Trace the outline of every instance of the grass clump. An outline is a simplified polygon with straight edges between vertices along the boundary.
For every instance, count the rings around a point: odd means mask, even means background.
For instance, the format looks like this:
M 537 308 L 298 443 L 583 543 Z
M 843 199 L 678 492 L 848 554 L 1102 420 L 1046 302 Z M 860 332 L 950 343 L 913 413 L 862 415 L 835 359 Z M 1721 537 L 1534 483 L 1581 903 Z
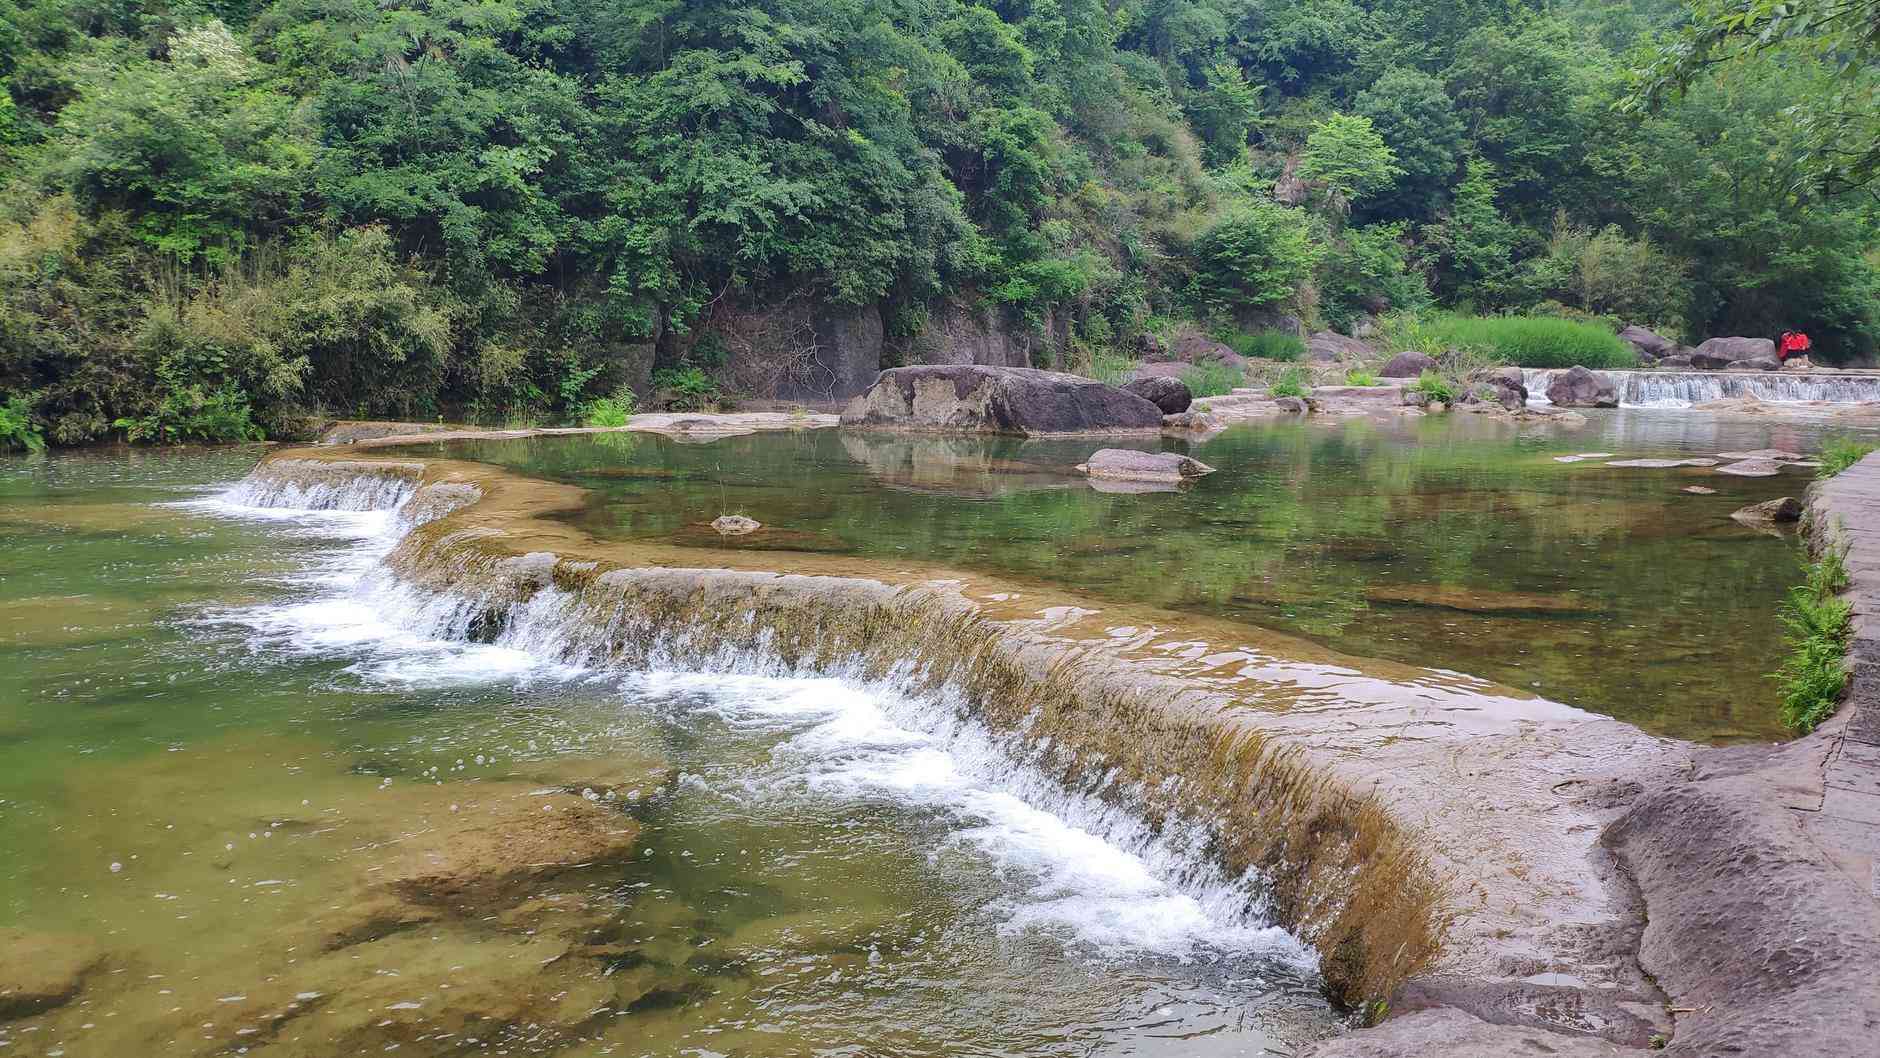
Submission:
M 1195 398 L 1225 395 L 1244 382 L 1244 375 L 1239 368 L 1217 361 L 1205 361 L 1187 366 L 1181 373 L 1181 379 L 1188 387 Z
M 1368 387 L 1374 387 L 1381 384 L 1381 380 L 1378 375 L 1369 370 L 1361 368 L 1354 368 L 1347 371 L 1345 377 L 1345 384 L 1349 386 Z
M 1528 368 L 1564 368 L 1578 365 L 1597 370 L 1638 367 L 1637 351 L 1600 323 L 1547 317 L 1488 317 L 1437 315 L 1419 317 L 1398 316 L 1386 319 L 1380 331 L 1392 350 L 1414 350 L 1438 357 L 1453 349 L 1493 361 Z
M 16 395 L 7 400 L 0 408 L 0 450 L 25 450 L 31 452 L 42 452 L 46 446 L 43 433 L 33 420 L 29 401 L 24 396 Z
M 1781 719 L 1784 725 L 1799 734 L 1807 734 L 1833 715 L 1848 679 L 1845 658 L 1851 634 L 1851 604 L 1838 595 L 1849 584 L 1841 549 L 1829 547 L 1814 562 L 1804 565 L 1804 582 L 1792 588 L 1779 613 L 1791 653 L 1772 676 L 1782 689 Z
M 142 416 L 117 418 L 112 425 L 125 431 L 126 440 L 132 443 L 180 444 L 190 442 L 224 443 L 265 440 L 264 430 L 252 420 L 252 408 L 247 396 L 231 384 L 207 393 L 199 386 L 192 385 L 171 390 L 153 410 Z
M 1243 357 L 1289 362 L 1297 361 L 1303 358 L 1306 352 L 1306 342 L 1296 334 L 1277 330 L 1266 330 L 1250 333 L 1233 330 L 1216 331 L 1214 337 Z
M 1437 372 L 1425 370 L 1408 388 L 1413 391 L 1425 394 L 1433 402 L 1454 403 L 1456 396 L 1455 388 Z
M 637 397 L 629 390 L 624 389 L 610 397 L 597 398 L 586 405 L 582 417 L 583 425 L 592 428 L 613 428 L 624 427 L 637 408 Z
M 1130 381 L 1136 366 L 1135 358 L 1113 350 L 1098 350 L 1090 353 L 1080 373 L 1095 380 L 1111 385 L 1119 386 Z
M 1880 448 L 1880 444 L 1861 440 L 1848 435 L 1834 435 L 1824 440 L 1819 458 L 1821 465 L 1817 476 L 1831 477 L 1849 468 L 1871 453 Z
M 1296 367 L 1283 370 L 1270 384 L 1269 391 L 1272 397 L 1295 397 L 1304 398 L 1309 394 L 1303 371 Z

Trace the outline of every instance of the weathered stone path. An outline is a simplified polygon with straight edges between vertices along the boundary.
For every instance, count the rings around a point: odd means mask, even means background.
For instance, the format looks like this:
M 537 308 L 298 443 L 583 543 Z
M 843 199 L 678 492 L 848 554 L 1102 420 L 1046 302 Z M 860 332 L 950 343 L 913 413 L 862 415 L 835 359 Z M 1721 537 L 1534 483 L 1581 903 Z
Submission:
M 1810 500 L 1816 541 L 1846 547 L 1845 562 L 1851 581 L 1847 596 L 1853 607 L 1854 636 L 1850 656 L 1852 675 L 1846 702 L 1827 735 L 1834 742 L 1825 767 L 1818 814 L 1811 827 L 1842 869 L 1880 901 L 1880 776 L 1880 453 L 1871 454 L 1855 466 L 1815 486 Z

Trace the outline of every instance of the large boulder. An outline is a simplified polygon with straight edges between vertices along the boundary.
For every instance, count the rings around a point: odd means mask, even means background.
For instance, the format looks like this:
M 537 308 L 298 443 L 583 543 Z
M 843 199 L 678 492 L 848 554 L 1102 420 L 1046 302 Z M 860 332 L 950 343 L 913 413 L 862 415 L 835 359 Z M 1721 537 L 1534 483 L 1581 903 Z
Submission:
M 1311 361 L 1330 362 L 1334 363 L 1350 360 L 1364 360 L 1372 354 L 1371 348 L 1363 341 L 1327 330 L 1312 333 L 1306 340 L 1306 358 Z
M 1633 346 L 1643 359 L 1654 361 L 1675 353 L 1678 347 L 1677 343 L 1645 328 L 1634 325 L 1630 325 L 1619 331 L 1618 336 Z
M 1776 371 L 1781 369 L 1782 362 L 1773 357 L 1759 357 L 1750 359 L 1735 361 L 1729 364 L 1727 369 L 1741 371 Z
M 1690 352 L 1692 366 L 1699 369 L 1710 370 L 1724 369 L 1734 362 L 1764 358 L 1776 359 L 1775 343 L 1768 339 L 1735 336 L 1710 338 Z
M 1236 367 L 1245 367 L 1246 360 L 1223 343 L 1194 332 L 1186 332 L 1177 336 L 1170 347 L 1177 359 L 1191 363 L 1199 363 L 1212 360 Z
M 1189 387 L 1181 378 L 1152 375 L 1133 380 L 1121 387 L 1124 391 L 1133 393 L 1152 402 L 1165 414 L 1177 414 L 1187 410 L 1192 403 L 1193 397 Z
M 1574 366 L 1566 371 L 1556 374 L 1548 385 L 1547 394 L 1549 401 L 1560 407 L 1616 407 L 1619 403 L 1617 390 L 1613 383 L 1603 375 L 1581 366 Z
M 1021 435 L 1152 430 L 1160 427 L 1163 412 L 1156 404 L 1136 394 L 1080 376 L 1026 368 L 1002 368 L 973 365 L 936 365 L 897 368 L 882 372 L 873 387 L 849 403 L 840 418 L 844 427 L 877 427 L 923 430 L 996 432 Z
M 1426 354 L 1414 351 L 1404 351 L 1396 354 L 1386 363 L 1380 373 L 1381 377 L 1400 378 L 1419 378 L 1423 372 L 1435 370 L 1437 366 L 1435 360 Z
M 1516 410 L 1526 406 L 1528 398 L 1524 372 L 1519 367 L 1502 367 L 1483 372 L 1469 382 L 1465 401 L 1470 398 L 1500 404 L 1505 410 Z
M 1092 454 L 1087 461 L 1075 468 L 1092 478 L 1171 483 L 1182 483 L 1212 472 L 1215 468 L 1178 453 L 1140 451 L 1125 449 L 1102 449 Z

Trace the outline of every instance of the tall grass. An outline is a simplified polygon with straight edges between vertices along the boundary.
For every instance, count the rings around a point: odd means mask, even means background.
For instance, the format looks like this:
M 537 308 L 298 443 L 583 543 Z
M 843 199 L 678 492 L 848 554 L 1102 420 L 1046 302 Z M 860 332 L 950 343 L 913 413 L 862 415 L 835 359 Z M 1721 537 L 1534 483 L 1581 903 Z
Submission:
M 1306 343 L 1297 334 L 1275 330 L 1267 330 L 1251 333 L 1230 329 L 1214 331 L 1213 336 L 1242 357 L 1290 362 L 1302 359 L 1306 352 Z
M 1181 374 L 1181 379 L 1188 387 L 1195 398 L 1225 395 L 1244 383 L 1246 377 L 1239 368 L 1216 361 L 1204 361 L 1186 367 Z
M 1308 395 L 1308 388 L 1303 371 L 1296 367 L 1289 367 L 1280 373 L 1269 385 L 1269 394 L 1274 397 L 1296 397 L 1303 398 Z
M 1416 350 L 1438 357 L 1450 348 L 1477 357 L 1528 368 L 1564 368 L 1578 365 L 1594 369 L 1620 369 L 1639 366 L 1636 351 L 1602 324 L 1547 317 L 1477 317 L 1440 314 L 1425 316 L 1394 316 L 1383 321 L 1380 334 L 1392 351 Z
M 1849 435 L 1842 434 L 1824 438 L 1819 459 L 1822 465 L 1818 471 L 1818 477 L 1831 477 L 1856 464 L 1867 455 L 1880 448 L 1880 444 L 1861 440 Z
M 1847 587 L 1848 579 L 1841 550 L 1830 546 L 1813 562 L 1804 566 L 1804 582 L 1792 588 L 1779 614 L 1791 652 L 1772 676 L 1782 688 L 1781 719 L 1784 725 L 1802 735 L 1810 732 L 1833 715 L 1847 681 L 1846 654 L 1851 633 L 1851 605 L 1838 594 Z

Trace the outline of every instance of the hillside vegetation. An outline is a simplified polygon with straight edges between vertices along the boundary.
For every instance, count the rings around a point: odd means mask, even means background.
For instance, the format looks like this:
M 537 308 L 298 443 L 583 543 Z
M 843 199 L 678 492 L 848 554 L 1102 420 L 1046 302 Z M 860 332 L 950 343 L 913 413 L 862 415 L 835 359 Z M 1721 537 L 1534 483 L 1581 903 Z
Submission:
M 809 342 L 773 321 L 857 312 L 880 321 L 892 350 L 961 305 L 1027 337 L 1033 363 L 1088 368 L 1170 320 L 1225 321 L 1251 333 L 1283 315 L 1347 329 L 1369 313 L 1426 308 L 1640 322 L 1688 336 L 1808 329 L 1826 357 L 1867 354 L 1880 338 L 1874 201 L 1858 168 L 1822 166 L 1831 144 L 1872 136 L 1873 72 L 1834 49 L 1739 47 L 1711 32 L 1698 67 L 1667 65 L 1658 46 L 1705 32 L 1711 20 L 1659 2 L 1450 0 L 672 0 L 0 0 L 0 404 L 60 445 L 113 435 L 176 439 L 294 434 L 312 414 L 572 420 L 599 399 L 663 389 L 696 400 L 786 374 Z

